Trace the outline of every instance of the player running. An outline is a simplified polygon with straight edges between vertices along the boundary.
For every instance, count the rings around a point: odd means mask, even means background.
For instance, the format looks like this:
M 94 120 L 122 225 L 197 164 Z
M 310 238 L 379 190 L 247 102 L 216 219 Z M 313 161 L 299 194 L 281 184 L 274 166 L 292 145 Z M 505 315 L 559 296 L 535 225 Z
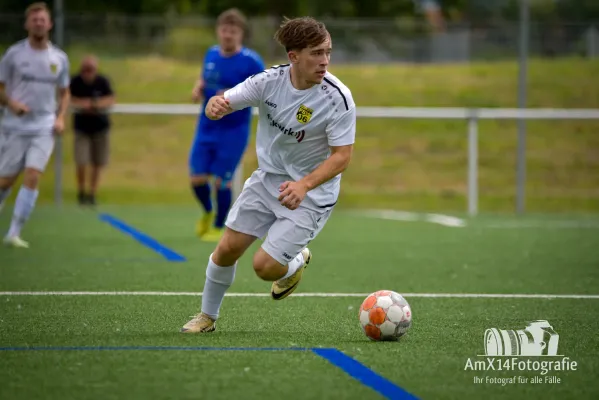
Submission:
M 228 215 L 225 232 L 208 261 L 200 313 L 183 326 L 182 332 L 196 333 L 213 331 L 225 293 L 233 282 L 238 260 L 256 239 L 266 237 L 262 245 L 253 256 L 253 269 L 261 279 L 272 282 L 271 295 L 274 300 L 280 300 L 290 295 L 298 287 L 304 268 L 310 263 L 311 253 L 307 246 L 321 231 L 330 216 L 339 194 L 341 174 L 349 165 L 355 138 L 356 109 L 350 90 L 327 70 L 332 46 L 331 38 L 324 24 L 308 17 L 284 21 L 274 37 L 286 50 L 290 64 L 276 66 L 249 78 L 224 94 L 212 97 L 207 104 L 206 114 L 208 118 L 219 119 L 235 111 L 259 106 L 259 119 L 256 144 L 259 167 L 245 183 L 243 190 Z
M 69 103 L 69 61 L 67 55 L 49 42 L 49 33 L 52 27 L 50 12 L 45 3 L 34 3 L 27 8 L 25 26 L 28 32 L 28 38 L 19 42 L 8 49 L 0 61 L 0 103 L 5 109 L 0 126 L 0 208 L 8 196 L 12 186 L 20 173 L 24 173 L 23 182 L 16 199 L 12 221 L 4 242 L 7 246 L 25 248 L 30 245 L 20 237 L 22 228 L 34 209 L 38 195 L 38 184 L 54 148 L 54 134 L 61 134 L 64 129 L 64 119 Z M 57 108 L 57 91 L 60 100 Z
M 204 209 L 203 215 L 196 225 L 196 232 L 204 241 L 217 242 L 222 235 L 225 220 L 231 206 L 232 199 L 231 182 L 247 146 L 250 132 L 251 116 L 251 107 L 232 115 L 227 116 L 217 121 L 209 119 L 204 112 L 200 115 L 190 156 L 190 165 L 191 183 L 196 197 Z M 219 44 L 210 48 L 205 57 L 202 77 L 197 81 L 192 94 L 194 102 L 204 98 L 204 110 L 208 100 L 215 95 L 220 94 L 242 82 L 247 78 L 264 70 L 264 64 L 256 52 L 242 46 L 242 42 L 247 25 L 245 17 L 236 9 L 231 9 L 224 12 L 218 17 L 216 30 Z M 211 189 L 209 181 L 210 176 L 215 177 L 217 208 L 214 214 L 211 196 Z

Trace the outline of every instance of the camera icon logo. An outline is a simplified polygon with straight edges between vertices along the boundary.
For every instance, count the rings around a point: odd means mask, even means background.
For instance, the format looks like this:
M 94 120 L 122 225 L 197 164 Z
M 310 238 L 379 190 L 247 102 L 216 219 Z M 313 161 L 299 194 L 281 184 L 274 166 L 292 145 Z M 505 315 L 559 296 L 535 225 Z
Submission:
M 487 329 L 484 334 L 484 340 L 485 354 L 488 356 L 557 356 L 559 336 L 554 330 L 547 320 L 538 320 L 529 323 L 524 329 L 514 330 L 508 330 L 493 328 Z

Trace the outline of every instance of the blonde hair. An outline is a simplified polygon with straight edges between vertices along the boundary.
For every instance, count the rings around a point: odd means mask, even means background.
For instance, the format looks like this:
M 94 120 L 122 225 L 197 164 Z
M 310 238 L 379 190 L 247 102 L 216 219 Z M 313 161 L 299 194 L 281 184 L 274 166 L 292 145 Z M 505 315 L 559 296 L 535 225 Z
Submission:
M 40 11 L 44 11 L 48 13 L 49 16 L 51 16 L 51 12 L 49 7 L 48 6 L 45 2 L 35 2 L 28 6 L 25 11 L 25 17 L 27 18 L 32 14 Z

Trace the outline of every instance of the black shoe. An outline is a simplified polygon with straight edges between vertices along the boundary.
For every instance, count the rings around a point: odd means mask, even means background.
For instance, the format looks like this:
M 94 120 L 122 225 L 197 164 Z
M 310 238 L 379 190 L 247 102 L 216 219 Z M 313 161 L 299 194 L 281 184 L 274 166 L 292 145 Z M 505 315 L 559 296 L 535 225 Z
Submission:
M 86 200 L 88 205 L 92 206 L 96 206 L 96 200 L 95 195 L 91 194 L 88 194 Z

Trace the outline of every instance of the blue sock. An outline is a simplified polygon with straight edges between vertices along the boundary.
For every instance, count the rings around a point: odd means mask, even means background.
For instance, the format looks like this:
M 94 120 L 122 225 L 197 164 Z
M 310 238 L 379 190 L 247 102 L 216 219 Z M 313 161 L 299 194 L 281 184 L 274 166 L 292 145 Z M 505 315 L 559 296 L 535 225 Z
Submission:
M 232 190 L 229 188 L 220 188 L 217 192 L 217 213 L 215 221 L 215 227 L 219 228 L 223 228 L 227 216 L 232 202 Z
M 198 201 L 202 204 L 206 213 L 212 212 L 211 189 L 209 183 L 204 183 L 206 184 L 193 185 L 193 189 L 196 197 Z

